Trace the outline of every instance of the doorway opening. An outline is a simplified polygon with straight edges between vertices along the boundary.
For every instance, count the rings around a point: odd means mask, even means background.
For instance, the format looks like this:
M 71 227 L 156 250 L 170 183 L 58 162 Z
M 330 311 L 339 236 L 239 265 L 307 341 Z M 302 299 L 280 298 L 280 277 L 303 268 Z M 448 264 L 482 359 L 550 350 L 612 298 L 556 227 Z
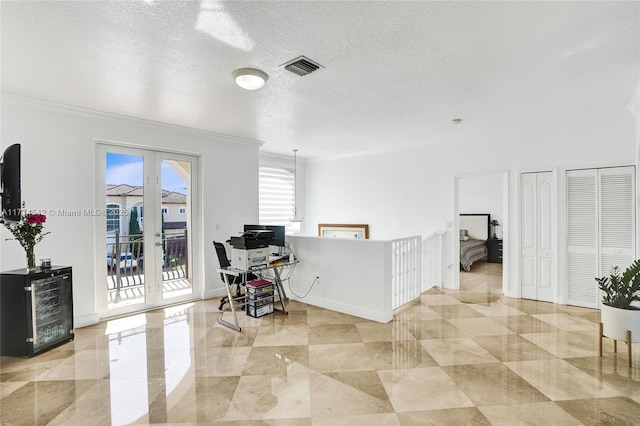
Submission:
M 507 279 L 508 259 L 507 248 L 508 212 L 508 171 L 468 174 L 454 177 L 454 208 L 453 235 L 461 238 L 453 237 L 453 284 L 456 289 L 464 288 L 468 291 L 473 288 L 477 288 L 478 292 L 496 290 L 503 294 L 507 293 Z M 461 235 L 460 214 L 489 214 L 487 240 L 482 245 L 486 246 L 486 257 L 473 262 L 471 266 L 465 265 L 469 271 L 464 270 L 460 261 L 461 240 L 467 238 Z

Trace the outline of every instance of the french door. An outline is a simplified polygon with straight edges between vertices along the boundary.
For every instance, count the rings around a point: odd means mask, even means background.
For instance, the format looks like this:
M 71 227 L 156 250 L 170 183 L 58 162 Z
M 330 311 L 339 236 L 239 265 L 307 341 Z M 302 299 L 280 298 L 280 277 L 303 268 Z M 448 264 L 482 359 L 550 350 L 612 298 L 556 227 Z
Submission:
M 198 235 L 194 228 L 198 222 L 193 217 L 197 209 L 197 157 L 174 153 L 104 144 L 97 144 L 97 211 L 105 213 L 99 216 L 97 228 L 96 266 L 98 270 L 99 311 L 102 318 L 140 311 L 175 303 L 195 299 L 200 293 L 199 280 L 194 280 L 194 270 L 193 235 Z

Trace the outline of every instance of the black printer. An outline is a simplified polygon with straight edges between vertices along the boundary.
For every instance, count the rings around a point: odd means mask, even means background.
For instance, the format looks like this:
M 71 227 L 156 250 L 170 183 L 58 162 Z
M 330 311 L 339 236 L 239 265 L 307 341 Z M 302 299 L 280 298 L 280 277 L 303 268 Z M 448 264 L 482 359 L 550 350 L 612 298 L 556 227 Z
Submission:
M 242 233 L 242 235 L 238 237 L 231 237 L 229 242 L 232 247 L 238 249 L 244 249 L 244 250 L 268 247 L 274 240 L 275 236 L 273 230 L 250 230 Z

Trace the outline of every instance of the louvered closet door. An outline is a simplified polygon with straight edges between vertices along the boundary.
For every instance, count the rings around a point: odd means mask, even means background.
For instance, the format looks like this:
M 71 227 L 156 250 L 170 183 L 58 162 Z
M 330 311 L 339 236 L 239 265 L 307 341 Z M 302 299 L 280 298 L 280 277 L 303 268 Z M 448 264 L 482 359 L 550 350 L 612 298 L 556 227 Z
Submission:
M 555 209 L 553 193 L 554 179 L 552 172 L 541 172 L 539 173 L 526 173 L 521 175 L 521 289 L 523 298 L 545 301 L 553 301 L 556 284 L 555 275 L 554 224 L 554 215 Z
M 598 273 L 597 236 L 598 226 L 597 209 L 597 184 L 596 180 L 597 170 L 589 170 L 567 171 L 567 264 L 568 280 L 568 291 L 567 300 L 569 304 L 590 307 L 595 307 L 597 291 L 595 279 Z
M 634 259 L 635 249 L 635 230 L 634 167 L 621 167 L 600 170 L 600 245 L 601 255 L 599 276 L 607 275 L 612 266 L 619 266 L 623 269 L 627 268 Z
M 600 298 L 595 278 L 608 274 L 612 266 L 627 267 L 634 258 L 635 248 L 635 224 L 634 167 L 618 167 L 616 168 L 581 170 L 567 172 L 567 240 L 568 304 L 597 308 Z

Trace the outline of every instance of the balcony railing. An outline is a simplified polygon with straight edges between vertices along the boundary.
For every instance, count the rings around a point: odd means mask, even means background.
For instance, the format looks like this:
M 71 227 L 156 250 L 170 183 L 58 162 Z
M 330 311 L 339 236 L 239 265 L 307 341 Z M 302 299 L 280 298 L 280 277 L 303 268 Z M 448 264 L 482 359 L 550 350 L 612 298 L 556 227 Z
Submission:
M 116 232 L 113 236 L 109 236 L 107 240 L 107 260 L 106 258 L 108 292 L 113 294 L 109 300 L 116 303 L 123 299 L 139 297 L 144 290 L 145 278 L 144 270 L 145 258 L 145 248 L 142 234 L 129 235 Z M 174 234 L 166 234 L 162 240 L 162 283 L 173 280 L 183 280 L 187 283 L 189 266 L 188 234 L 186 229 L 184 233 Z

